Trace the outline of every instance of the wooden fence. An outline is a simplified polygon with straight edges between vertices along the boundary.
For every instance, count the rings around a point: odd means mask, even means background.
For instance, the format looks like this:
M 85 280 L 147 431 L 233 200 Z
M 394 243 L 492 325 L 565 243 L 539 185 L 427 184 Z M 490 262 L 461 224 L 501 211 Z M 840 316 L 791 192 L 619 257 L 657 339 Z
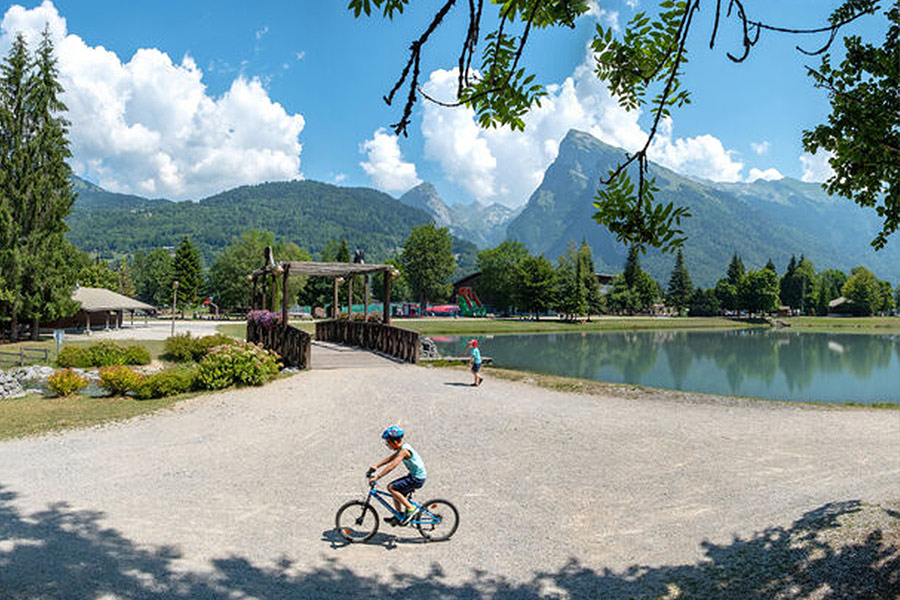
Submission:
M 46 364 L 49 360 L 49 350 L 45 348 L 27 348 L 21 347 L 14 352 L 6 351 L 0 351 L 0 366 L 7 364 L 14 366 L 26 366 L 26 364 L 41 363 Z
M 380 323 L 360 322 L 345 320 L 331 320 L 316 322 L 316 340 L 325 341 L 355 346 L 377 351 L 410 363 L 416 363 L 419 358 L 419 334 L 413 331 Z
M 305 369 L 309 368 L 310 360 L 310 347 L 311 337 L 308 333 L 289 325 L 278 324 L 270 328 L 261 326 L 249 319 L 247 325 L 247 341 L 253 342 L 277 353 L 282 357 L 282 361 L 285 366 L 293 366 Z

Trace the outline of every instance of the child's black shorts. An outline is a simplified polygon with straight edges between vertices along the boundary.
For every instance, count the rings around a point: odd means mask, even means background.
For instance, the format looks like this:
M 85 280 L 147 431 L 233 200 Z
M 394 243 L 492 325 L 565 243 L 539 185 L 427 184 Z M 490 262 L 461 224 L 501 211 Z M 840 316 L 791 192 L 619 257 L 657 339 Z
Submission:
M 413 491 L 420 488 L 424 485 L 425 481 L 424 479 L 417 478 L 410 475 L 405 476 L 390 482 L 393 489 L 404 495 L 407 495 Z
M 480 363 L 473 363 L 471 368 L 472 372 L 474 372 L 476 373 L 480 370 L 482 363 L 478 362 Z

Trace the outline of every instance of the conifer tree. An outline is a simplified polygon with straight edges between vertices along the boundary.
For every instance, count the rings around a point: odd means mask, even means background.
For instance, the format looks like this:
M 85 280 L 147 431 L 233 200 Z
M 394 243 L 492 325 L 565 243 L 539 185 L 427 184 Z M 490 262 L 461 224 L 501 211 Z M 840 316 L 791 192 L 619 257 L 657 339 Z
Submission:
M 186 235 L 176 250 L 174 262 L 174 278 L 179 282 L 178 293 L 178 300 L 180 308 L 196 305 L 201 290 L 202 276 L 202 269 L 199 253 Z
M 592 314 L 603 314 L 606 310 L 605 299 L 601 293 L 599 283 L 596 274 L 593 259 L 593 251 L 584 238 L 577 254 L 581 272 L 581 276 L 584 283 L 585 291 L 585 297 L 587 304 L 587 313 L 589 317 Z
M 690 305 L 693 293 L 693 287 L 690 276 L 685 264 L 682 250 L 680 248 L 677 253 L 675 265 L 671 274 L 667 291 L 667 296 L 669 304 L 674 307 L 680 312 L 687 308 Z
M 737 288 L 739 288 L 746 274 L 744 265 L 740 257 L 735 252 L 731 261 L 728 267 L 727 274 L 728 283 L 729 283 Z

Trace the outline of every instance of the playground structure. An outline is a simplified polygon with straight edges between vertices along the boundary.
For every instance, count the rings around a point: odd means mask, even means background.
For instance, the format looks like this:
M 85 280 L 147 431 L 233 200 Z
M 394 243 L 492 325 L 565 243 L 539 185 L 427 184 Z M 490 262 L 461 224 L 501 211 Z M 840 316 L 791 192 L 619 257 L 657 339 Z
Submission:
M 458 303 L 460 310 L 460 315 L 468 317 L 486 317 L 487 311 L 475 292 L 472 288 L 468 287 L 460 287 L 458 291 Z

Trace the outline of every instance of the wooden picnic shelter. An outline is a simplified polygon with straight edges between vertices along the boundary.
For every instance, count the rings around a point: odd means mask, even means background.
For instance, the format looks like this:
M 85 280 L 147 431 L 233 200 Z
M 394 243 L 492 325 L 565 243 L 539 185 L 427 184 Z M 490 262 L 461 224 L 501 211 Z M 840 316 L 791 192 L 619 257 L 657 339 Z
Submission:
M 336 262 L 290 261 L 275 262 L 271 247 L 266 247 L 263 267 L 252 272 L 248 277 L 251 283 L 251 312 L 259 310 L 273 311 L 280 305 L 281 325 L 264 330 L 252 318 L 248 319 L 248 340 L 259 343 L 279 353 L 285 361 L 304 368 L 309 366 L 310 335 L 289 325 L 289 309 L 287 298 L 288 281 L 291 276 L 331 277 L 333 290 L 330 320 L 316 322 L 316 339 L 361 347 L 381 352 L 408 362 L 417 362 L 419 352 L 418 333 L 391 326 L 391 282 L 399 274 L 392 265 Z M 381 322 L 369 322 L 369 278 L 376 273 L 384 273 L 384 296 Z M 366 277 L 363 319 L 357 322 L 353 317 L 353 279 L 356 275 Z M 342 318 L 338 296 L 339 287 L 346 282 L 348 286 L 348 311 L 346 318 Z

